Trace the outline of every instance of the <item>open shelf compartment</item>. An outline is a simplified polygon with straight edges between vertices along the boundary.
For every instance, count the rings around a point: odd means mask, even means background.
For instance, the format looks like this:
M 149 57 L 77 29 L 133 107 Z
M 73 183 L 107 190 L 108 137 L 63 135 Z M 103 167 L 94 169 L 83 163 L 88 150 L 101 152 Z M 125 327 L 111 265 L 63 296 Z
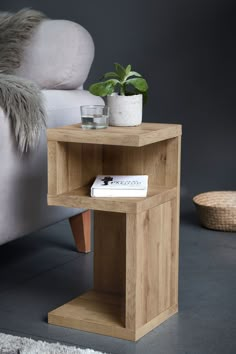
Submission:
M 74 207 L 81 207 L 102 210 L 110 210 L 111 202 L 114 207 L 114 211 L 122 211 L 127 212 L 141 210 L 141 204 L 148 204 L 148 200 L 159 203 L 163 195 L 163 203 L 169 197 L 170 191 L 177 187 L 178 175 L 177 169 L 178 153 L 177 145 L 178 141 L 176 137 L 163 141 L 140 147 L 116 146 L 93 144 L 75 143 L 71 143 L 52 141 L 48 141 L 48 163 L 49 167 L 48 178 L 48 201 L 49 205 L 62 205 L 67 206 L 70 201 Z M 149 175 L 149 181 L 148 198 L 90 198 L 90 188 L 97 175 Z
M 82 295 L 62 306 L 48 313 L 48 322 L 52 324 L 116 337 L 131 340 L 137 340 L 177 311 L 177 305 L 178 289 L 177 284 L 178 266 L 178 239 L 176 231 L 177 217 L 176 213 L 177 201 L 176 198 L 139 213 L 122 213 L 94 210 L 94 290 Z
M 117 332 L 125 332 L 124 316 L 122 316 L 122 309 L 124 301 L 124 297 L 114 294 L 110 294 L 94 291 L 90 291 L 76 298 L 64 305 L 52 311 L 48 315 L 48 321 L 53 324 L 56 320 L 57 325 L 66 326 L 73 328 L 79 328 L 86 331 L 92 331 L 96 333 L 103 333 L 105 330 L 108 335 L 113 335 Z

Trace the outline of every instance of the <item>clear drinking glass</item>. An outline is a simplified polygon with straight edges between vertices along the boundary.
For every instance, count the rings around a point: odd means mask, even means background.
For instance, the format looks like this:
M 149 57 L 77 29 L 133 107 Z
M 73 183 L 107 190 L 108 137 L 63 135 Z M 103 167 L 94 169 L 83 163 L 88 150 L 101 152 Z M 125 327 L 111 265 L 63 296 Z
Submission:
M 81 124 L 82 129 L 99 129 L 106 128 L 108 127 L 109 119 L 109 108 L 108 106 L 96 105 L 83 105 L 85 106 L 81 106 L 81 118 L 82 126 Z

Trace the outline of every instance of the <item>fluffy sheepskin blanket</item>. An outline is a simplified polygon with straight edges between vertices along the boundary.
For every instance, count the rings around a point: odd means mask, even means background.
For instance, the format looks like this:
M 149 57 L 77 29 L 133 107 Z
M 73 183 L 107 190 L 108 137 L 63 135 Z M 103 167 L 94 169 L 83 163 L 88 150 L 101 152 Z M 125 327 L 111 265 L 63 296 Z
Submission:
M 46 118 L 40 90 L 37 85 L 30 81 L 14 75 L 14 70 L 20 66 L 24 48 L 31 36 L 37 26 L 45 16 L 40 12 L 29 9 L 24 9 L 14 14 L 10 13 L 0 13 L 0 106 L 3 110 L 7 118 L 11 120 L 11 125 L 20 151 L 24 152 L 37 146 L 42 128 L 46 126 Z

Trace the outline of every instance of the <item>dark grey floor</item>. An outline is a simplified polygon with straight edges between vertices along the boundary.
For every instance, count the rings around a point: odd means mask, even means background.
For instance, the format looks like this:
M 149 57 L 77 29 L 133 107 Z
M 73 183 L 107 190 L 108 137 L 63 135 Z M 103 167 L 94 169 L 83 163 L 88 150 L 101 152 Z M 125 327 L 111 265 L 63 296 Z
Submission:
M 210 231 L 199 227 L 192 211 L 182 216 L 180 239 L 179 313 L 170 319 L 136 343 L 111 338 L 75 330 L 61 328 L 47 324 L 46 320 L 47 312 L 66 302 L 81 293 L 89 289 L 92 285 L 92 268 L 93 254 L 84 255 L 76 252 L 68 222 L 63 222 L 8 244 L 0 247 L 0 332 L 8 333 L 51 341 L 57 341 L 81 347 L 91 348 L 109 353 L 152 354 L 236 354 L 236 234 Z

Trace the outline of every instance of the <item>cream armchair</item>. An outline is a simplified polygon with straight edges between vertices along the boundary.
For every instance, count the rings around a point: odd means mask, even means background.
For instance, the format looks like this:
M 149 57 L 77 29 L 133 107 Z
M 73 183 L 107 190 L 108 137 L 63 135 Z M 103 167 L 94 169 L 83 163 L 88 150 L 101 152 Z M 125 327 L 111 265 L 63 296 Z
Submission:
M 103 104 L 102 99 L 94 96 L 84 90 L 82 86 L 86 79 L 94 56 L 94 46 L 90 35 L 84 28 L 74 22 L 59 20 L 45 20 L 39 26 L 24 52 L 24 59 L 16 74 L 36 82 L 42 89 L 48 118 L 47 123 L 48 127 L 53 127 L 77 123 L 80 121 L 80 106 L 87 104 Z M 57 222 L 66 218 L 70 218 L 73 233 L 79 250 L 85 252 L 90 250 L 89 237 L 90 214 L 81 210 L 47 206 L 47 154 L 46 133 L 42 131 L 40 144 L 36 150 L 19 157 L 9 121 L 0 108 L 0 161 L 1 165 L 0 170 L 0 245 Z

